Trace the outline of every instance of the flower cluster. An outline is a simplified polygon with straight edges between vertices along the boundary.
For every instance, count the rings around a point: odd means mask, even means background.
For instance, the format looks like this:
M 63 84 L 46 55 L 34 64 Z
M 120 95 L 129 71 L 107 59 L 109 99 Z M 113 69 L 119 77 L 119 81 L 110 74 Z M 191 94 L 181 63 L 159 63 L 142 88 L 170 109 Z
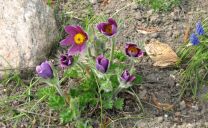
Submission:
M 62 68 L 66 68 L 71 65 L 72 65 L 73 59 L 73 55 L 80 53 L 84 51 L 86 47 L 86 43 L 88 39 L 88 36 L 86 32 L 79 26 L 72 26 L 70 25 L 65 27 L 65 31 L 70 35 L 60 42 L 61 46 L 69 46 L 69 48 L 68 53 L 64 54 L 60 56 L 60 65 Z M 110 37 L 114 36 L 117 32 L 117 25 L 116 21 L 109 17 L 108 22 L 104 22 L 97 25 L 97 29 L 102 33 L 107 36 Z M 138 48 L 136 44 L 130 43 L 126 43 L 125 48 L 125 52 L 127 56 L 132 57 L 141 57 L 143 56 L 143 52 Z M 52 77 L 52 70 L 50 66 L 47 61 L 45 62 L 44 62 L 39 66 L 37 66 L 36 70 L 39 75 L 40 76 L 44 78 L 48 78 Z M 104 73 L 106 73 L 109 66 L 109 60 L 102 55 L 99 55 L 96 59 L 96 69 L 101 72 Z M 121 75 L 124 81 L 133 81 L 131 80 L 124 80 L 127 78 L 125 77 L 129 75 L 129 72 L 125 70 L 123 74 Z
M 82 112 L 89 108 L 88 106 L 94 106 L 96 102 L 96 104 L 100 106 L 94 109 L 100 109 L 101 117 L 101 125 L 104 118 L 102 117 L 103 109 L 113 109 L 113 108 L 121 110 L 124 104 L 124 99 L 118 97 L 118 94 L 125 89 L 130 87 L 134 84 L 139 83 L 141 79 L 139 75 L 134 75 L 135 70 L 134 65 L 136 59 L 142 57 L 144 53 L 135 43 L 129 42 L 126 43 L 123 48 L 123 52 L 115 51 L 116 43 L 115 37 L 118 32 L 118 26 L 115 20 L 110 18 L 105 22 L 99 23 L 95 27 L 100 34 L 99 36 L 92 35 L 88 37 L 88 33 L 84 29 L 79 26 L 69 25 L 65 27 L 65 31 L 67 34 L 66 38 L 60 41 L 60 45 L 69 49 L 66 52 L 60 55 L 59 60 L 59 65 L 59 69 L 63 70 L 63 77 L 60 77 L 56 67 L 52 65 L 52 63 L 48 61 L 43 62 L 35 68 L 38 75 L 42 78 L 44 78 L 40 80 L 48 85 L 50 85 L 45 88 L 40 90 L 42 95 L 42 92 L 46 92 L 48 96 L 48 103 L 52 109 L 56 109 L 60 111 L 60 118 L 63 123 L 74 121 L 76 121 L 82 116 Z M 77 78 L 79 86 L 74 86 L 70 88 L 69 93 L 65 93 L 62 89 L 61 84 L 67 77 L 72 78 Z M 105 37 L 111 44 L 111 49 L 109 54 L 104 41 L 99 38 L 100 35 Z M 80 62 L 79 61 L 85 50 L 88 50 L 88 55 L 85 56 L 85 60 Z M 48 90 L 49 86 L 54 88 L 57 92 L 48 94 L 49 90 Z M 127 59 L 125 58 L 129 58 L 129 64 L 125 65 L 123 62 Z M 95 41 L 89 44 L 91 40 Z M 95 52 L 91 52 L 92 49 Z M 143 106 L 140 104 L 141 108 Z
M 73 56 L 79 54 L 81 54 L 86 48 L 87 47 L 88 35 L 80 26 L 74 26 L 70 25 L 65 27 L 65 30 L 68 35 L 65 39 L 63 39 L 60 43 L 61 46 L 65 46 L 69 48 L 67 53 L 61 55 L 59 60 L 60 64 L 60 67 L 63 69 L 70 67 L 73 63 L 74 61 Z M 96 26 L 98 31 L 104 35 L 109 38 L 111 38 L 116 35 L 118 27 L 118 26 L 115 20 L 111 18 L 109 18 L 107 22 L 100 23 Z M 110 66 L 110 60 L 106 58 L 103 54 L 96 56 L 95 64 L 95 68 L 100 72 L 104 74 L 107 73 L 108 69 Z M 136 44 L 129 42 L 127 43 L 126 43 L 124 48 L 125 54 L 131 58 L 140 57 L 142 57 L 144 53 L 140 48 L 138 48 Z M 53 71 L 50 64 L 46 61 L 47 62 L 44 62 L 40 65 L 36 67 L 36 70 L 39 76 L 45 79 L 54 77 L 53 76 Z M 120 81 L 124 83 L 131 83 L 135 78 L 135 76 L 131 75 L 129 71 L 128 70 L 124 70 L 120 77 Z M 196 30 L 201 34 L 202 34 L 202 30 Z M 198 29 L 202 29 L 199 27 L 198 25 Z
M 205 33 L 204 29 L 201 23 L 201 21 L 198 21 L 196 25 L 196 34 L 194 33 L 193 32 L 190 36 L 190 41 L 193 46 L 194 44 L 194 46 L 199 44 L 200 42 L 199 38 L 197 37 L 202 35 L 206 34 Z

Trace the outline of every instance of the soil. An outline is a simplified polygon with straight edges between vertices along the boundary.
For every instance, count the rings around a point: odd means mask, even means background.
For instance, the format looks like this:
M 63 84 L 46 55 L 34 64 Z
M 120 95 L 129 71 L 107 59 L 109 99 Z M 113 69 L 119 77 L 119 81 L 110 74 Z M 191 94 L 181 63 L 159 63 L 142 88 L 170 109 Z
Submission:
M 179 73 L 180 69 L 174 68 L 170 68 L 162 69 L 152 66 L 153 64 L 152 60 L 147 55 L 137 66 L 138 72 L 143 78 L 142 85 L 134 87 L 134 89 L 141 99 L 147 114 L 144 118 L 149 118 L 147 119 L 131 119 L 118 121 L 114 126 L 120 128 L 120 127 L 131 128 L 135 127 L 142 128 L 191 128 L 208 127 L 207 104 L 198 100 L 193 100 L 190 94 L 187 93 L 183 98 L 179 100 L 180 89 L 179 78 Z M 123 20 L 124 26 L 120 26 L 121 32 L 117 35 L 118 40 L 117 44 L 122 46 L 126 42 L 133 42 L 137 43 L 142 47 L 143 43 L 148 43 L 150 40 L 155 39 L 168 44 L 176 51 L 178 47 L 184 43 L 184 40 L 188 39 L 186 32 L 189 27 L 191 32 L 197 21 L 206 18 L 208 15 L 208 0 L 183 0 L 179 7 L 175 7 L 171 12 L 154 12 L 153 10 L 138 4 L 132 4 L 132 0 L 109 0 L 107 4 L 97 3 L 93 3 L 94 10 L 98 15 L 100 14 L 108 16 L 113 16 L 117 19 Z M 123 113 L 128 112 L 134 115 L 140 113 L 135 104 L 127 99 L 125 108 Z M 157 108 L 159 104 L 174 105 L 172 109 L 167 111 Z M 144 34 L 139 31 L 137 31 L 142 28 L 153 29 L 157 31 L 150 34 Z M 199 94 L 200 97 L 203 94 Z
M 123 118 L 112 123 L 111 126 L 115 128 L 122 128 L 120 127 L 129 128 L 204 128 L 208 127 L 208 118 L 207 113 L 208 105 L 206 102 L 199 100 L 193 100 L 190 93 L 186 93 L 184 97 L 179 100 L 180 88 L 179 79 L 180 79 L 179 75 L 180 69 L 175 67 L 162 69 L 153 66 L 152 60 L 146 55 L 138 65 L 136 65 L 138 74 L 142 75 L 143 80 L 142 84 L 133 88 L 140 98 L 144 108 L 144 112 L 141 112 L 141 108 L 137 106 L 134 99 L 126 93 L 119 94 L 121 97 L 125 97 L 125 109 L 121 112 L 109 112 L 109 117 L 116 118 L 124 116 L 128 118 Z M 123 25 L 119 26 L 120 31 L 117 37 L 117 46 L 123 47 L 124 42 L 134 42 L 139 44 L 143 48 L 144 43 L 148 43 L 150 40 L 155 39 L 168 44 L 176 51 L 179 46 L 183 44 L 187 28 L 193 29 L 195 27 L 195 23 L 200 19 L 205 19 L 208 15 L 208 0 L 183 0 L 179 7 L 175 7 L 171 12 L 155 12 L 151 9 L 141 5 L 136 4 L 131 0 L 109 0 L 105 3 L 100 0 L 90 0 L 92 3 L 92 11 L 96 13 L 96 15 L 103 15 L 111 17 L 113 15 L 115 19 L 120 19 L 123 23 Z M 36 114 L 34 117 L 34 124 L 29 124 L 27 119 L 23 120 L 20 126 L 23 127 L 36 126 L 37 122 L 42 122 L 39 127 L 47 127 L 48 122 L 50 123 L 57 124 L 58 115 L 54 112 L 48 111 L 49 110 L 43 102 L 37 107 L 43 108 L 33 113 L 25 113 L 29 115 L 32 114 Z M 77 1 L 71 1 L 67 2 L 67 6 L 71 9 L 70 11 L 78 12 L 75 18 L 76 22 L 80 20 L 79 17 L 84 17 L 89 14 L 89 1 L 79 0 Z M 0 85 L 0 98 L 3 98 L 8 92 L 3 85 Z M 12 107 L 19 106 L 25 102 L 23 101 L 5 103 Z M 154 32 L 149 34 L 144 34 L 139 31 L 142 28 L 154 30 Z M 2 118 L 0 115 L 0 127 L 12 127 L 12 124 L 1 123 Z M 199 98 L 206 91 L 202 92 L 198 94 Z M 0 112 L 6 108 L 0 106 Z M 11 90 L 18 92 L 16 88 Z M 56 125 L 52 126 L 53 127 L 62 127 Z M 46 117 L 42 117 L 42 115 L 49 115 Z M 31 92 L 35 94 L 35 89 Z M 165 107 L 161 108 L 161 103 Z M 19 113 L 23 112 L 19 108 Z M 27 88 L 23 88 L 23 92 Z M 143 118 L 139 118 L 141 114 Z M 135 117 L 134 120 L 130 118 Z M 12 86 L 7 88 L 13 88 Z M 66 127 L 71 127 L 67 125 Z M 38 101 L 34 101 L 34 103 Z

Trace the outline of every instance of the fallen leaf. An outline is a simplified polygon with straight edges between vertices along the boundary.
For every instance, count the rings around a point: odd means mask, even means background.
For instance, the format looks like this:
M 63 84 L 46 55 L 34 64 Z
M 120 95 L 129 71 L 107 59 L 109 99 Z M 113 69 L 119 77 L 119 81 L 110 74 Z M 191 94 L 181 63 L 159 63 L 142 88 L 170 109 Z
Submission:
M 158 28 L 154 27 L 152 27 L 146 28 L 142 26 L 138 26 L 137 32 L 141 33 L 146 35 L 147 34 L 155 33 L 160 31 Z
M 146 44 L 145 43 L 145 48 L 146 52 L 149 56 L 154 62 L 154 64 L 152 65 L 157 66 L 161 68 L 164 68 L 175 65 L 178 60 L 179 60 L 177 55 L 171 48 L 168 44 L 162 43 L 156 40 L 157 41 L 150 41 L 150 43 Z
M 157 106 L 157 108 L 163 110 L 168 111 L 173 109 L 174 105 L 166 103 L 160 103 L 154 94 L 153 96 L 152 94 L 152 98 L 153 104 Z
M 189 41 L 189 37 L 191 29 L 189 25 L 188 24 L 185 28 L 184 37 L 183 38 L 183 42 L 186 43 Z

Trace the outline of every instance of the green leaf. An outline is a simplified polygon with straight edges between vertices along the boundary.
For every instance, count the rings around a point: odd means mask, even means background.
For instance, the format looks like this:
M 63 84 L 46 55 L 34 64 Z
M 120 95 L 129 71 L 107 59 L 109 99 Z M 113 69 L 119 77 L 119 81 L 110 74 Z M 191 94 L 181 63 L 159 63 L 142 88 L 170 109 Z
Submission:
M 95 93 L 93 92 L 84 92 L 80 95 L 79 96 L 79 101 L 80 107 L 84 106 L 85 107 L 89 102 L 90 104 L 91 100 L 92 102 L 95 97 Z
M 112 84 L 113 88 L 115 88 L 119 86 L 118 76 L 116 75 L 111 75 L 110 78 L 110 80 Z
M 124 105 L 124 99 L 120 98 L 119 98 L 115 100 L 114 103 L 114 107 L 117 109 L 122 110 Z
M 97 85 L 95 84 L 97 84 L 93 75 L 89 76 L 91 77 L 86 77 L 82 82 L 80 85 L 80 89 L 84 91 L 95 90 L 97 89 Z
M 65 124 L 66 123 L 70 122 L 74 119 L 72 111 L 69 109 L 67 109 L 63 111 L 60 113 L 60 122 Z
M 52 96 L 56 94 L 56 89 L 54 87 L 48 86 L 47 87 L 41 88 L 38 90 L 36 94 L 39 99 L 43 97 L 44 96 L 48 96 L 46 97 Z
M 127 56 L 122 52 L 120 51 L 118 51 L 114 53 L 115 58 L 122 62 L 127 60 Z
M 75 125 L 76 128 L 93 128 L 93 127 L 89 125 L 89 121 L 88 120 L 86 121 L 78 120 Z
M 136 79 L 132 82 L 135 84 L 140 84 L 142 81 L 142 77 L 139 75 L 135 75 Z
M 106 92 L 102 94 L 102 98 L 103 102 L 102 102 L 103 104 L 103 108 L 106 109 L 112 109 L 113 107 L 113 93 L 111 92 L 106 93 Z
M 57 110 L 58 110 L 64 107 L 65 105 L 64 98 L 60 96 L 54 95 L 55 96 L 50 96 L 49 99 L 48 103 L 51 108 Z
M 71 88 L 69 93 L 71 97 L 74 97 L 72 98 L 79 96 L 81 92 L 82 91 L 78 89 L 80 88 Z
M 106 109 L 112 109 L 113 107 L 113 100 L 111 99 L 107 99 L 109 100 L 103 100 L 103 108 Z
M 80 116 L 81 113 L 79 107 L 79 103 L 78 98 L 71 98 L 70 101 L 70 106 L 69 108 L 65 108 L 64 111 L 63 110 L 60 114 L 60 119 L 62 123 L 66 123 L 70 122 L 74 120 L 77 120 Z
M 72 67 L 74 68 L 70 68 L 64 72 L 64 76 L 66 77 L 73 78 L 78 78 L 79 75 L 78 70 L 76 67 Z
M 107 80 L 103 81 L 101 83 L 101 89 L 105 91 L 106 92 L 111 92 L 113 89 L 111 81 Z

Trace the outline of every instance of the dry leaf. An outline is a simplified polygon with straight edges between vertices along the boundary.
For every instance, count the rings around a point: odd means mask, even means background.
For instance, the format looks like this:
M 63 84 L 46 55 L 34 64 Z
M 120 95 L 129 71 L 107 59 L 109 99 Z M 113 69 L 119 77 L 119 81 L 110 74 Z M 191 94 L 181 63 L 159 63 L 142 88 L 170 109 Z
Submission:
M 157 106 L 157 108 L 163 110 L 168 111 L 173 109 L 174 105 L 166 103 L 160 103 L 156 97 L 154 96 L 156 95 L 152 95 L 152 98 L 153 104 Z
M 139 26 L 137 30 L 137 32 L 141 33 L 146 35 L 147 34 L 155 33 L 160 31 L 158 28 L 154 27 L 144 28 L 146 27 L 140 26 Z
M 191 29 L 190 26 L 187 25 L 185 28 L 185 30 L 183 40 L 184 43 L 188 42 Z
M 150 43 L 146 44 L 145 43 L 145 48 L 146 52 L 149 56 L 154 62 L 154 66 L 157 66 L 161 68 L 169 67 L 170 66 L 175 65 L 178 60 L 178 56 L 177 55 L 171 48 L 168 44 L 162 43 L 158 41 L 151 41 Z

